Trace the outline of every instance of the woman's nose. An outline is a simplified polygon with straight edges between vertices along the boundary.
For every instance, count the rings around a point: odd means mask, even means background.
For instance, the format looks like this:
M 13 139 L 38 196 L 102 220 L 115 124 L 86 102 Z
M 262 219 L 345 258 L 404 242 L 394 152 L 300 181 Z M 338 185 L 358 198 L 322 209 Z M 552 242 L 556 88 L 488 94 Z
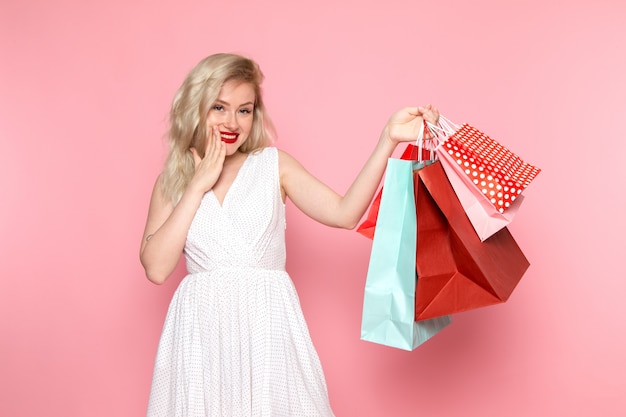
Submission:
M 224 126 L 230 130 L 235 130 L 238 126 L 237 120 L 235 112 L 227 112 L 226 118 L 225 118 L 224 122 Z

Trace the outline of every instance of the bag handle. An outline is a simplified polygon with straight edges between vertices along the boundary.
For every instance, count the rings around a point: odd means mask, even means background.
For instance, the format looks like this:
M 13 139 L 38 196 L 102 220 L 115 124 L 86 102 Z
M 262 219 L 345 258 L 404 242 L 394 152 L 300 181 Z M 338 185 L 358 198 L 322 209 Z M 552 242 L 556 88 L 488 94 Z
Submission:
M 435 147 L 436 149 L 435 141 L 436 135 L 432 131 L 425 120 L 421 124 L 417 139 L 416 140 L 415 146 L 417 149 L 417 159 L 414 163 L 414 171 L 422 168 L 425 166 L 430 164 L 436 160 Z M 427 145 L 426 132 L 426 128 L 431 133 L 432 139 L 427 139 L 433 143 L 429 146 Z M 428 160 L 424 160 L 423 155 L 424 148 L 430 150 L 430 156 Z
M 439 119 L 437 124 L 433 124 L 429 122 L 426 122 L 429 130 L 434 139 L 435 145 L 434 147 L 437 152 L 441 151 L 440 149 L 443 145 L 454 133 L 460 129 L 460 127 L 442 115 L 440 115 Z
M 446 138 L 450 136 L 460 129 L 460 127 L 442 115 L 440 114 L 439 119 L 437 124 L 433 124 L 429 122 L 426 122 L 431 132 L 437 132 L 442 134 Z
M 425 123 L 421 123 L 420 125 L 420 129 L 417 137 L 415 146 L 418 148 L 417 162 L 418 164 L 423 162 L 423 155 L 422 157 L 424 143 L 424 139 Z

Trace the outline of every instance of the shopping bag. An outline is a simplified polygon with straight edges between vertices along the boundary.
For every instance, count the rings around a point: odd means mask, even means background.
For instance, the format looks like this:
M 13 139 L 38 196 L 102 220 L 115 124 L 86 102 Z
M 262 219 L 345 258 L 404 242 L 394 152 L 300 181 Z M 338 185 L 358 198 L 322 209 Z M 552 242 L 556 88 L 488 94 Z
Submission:
M 523 200 L 524 196 L 520 194 L 510 204 L 506 211 L 500 212 L 484 195 L 465 174 L 463 170 L 456 162 L 449 153 L 444 151 L 438 154 L 438 158 L 445 172 L 475 231 L 481 240 L 484 241 L 501 229 L 509 225 L 513 220 L 518 211 Z
M 459 127 L 441 115 L 437 126 L 429 125 L 431 129 L 439 134 L 442 143 L 438 146 L 439 159 L 443 158 L 444 152 L 449 160 L 457 164 L 466 177 L 481 194 L 485 198 L 502 214 L 509 209 L 514 201 L 520 196 L 522 192 L 539 173 L 541 169 L 524 161 L 517 155 L 481 131 L 466 123 Z
M 522 192 L 541 170 L 523 161 L 516 155 L 482 132 L 467 124 L 459 127 L 441 115 L 438 125 L 428 125 L 430 131 L 437 136 L 438 141 L 437 156 L 441 163 L 455 192 L 480 239 L 484 241 L 496 232 L 511 223 L 523 200 Z
M 415 320 L 423 320 L 504 302 L 508 299 L 530 264 L 506 227 L 502 229 L 485 242 L 481 242 L 458 199 L 440 163 L 436 162 L 414 172 L 414 197 L 416 204 L 416 254 L 415 263 L 417 274 Z M 364 235 L 374 234 L 377 229 L 377 216 L 380 210 L 380 192 L 372 204 L 367 219 L 361 226 L 367 225 Z M 417 147 L 408 145 L 401 159 L 416 159 Z
M 369 239 L 373 239 L 375 231 L 377 218 L 378 216 L 381 198 L 382 198 L 382 188 L 376 195 L 371 204 L 366 217 L 364 221 L 359 225 L 356 231 Z
M 367 215 L 363 222 L 358 226 L 356 231 L 362 235 L 370 239 L 373 239 L 382 195 L 382 189 L 378 191 L 378 192 L 370 205 Z M 409 144 L 405 149 L 400 159 L 415 161 L 432 159 L 434 154 L 431 152 L 434 150 L 427 147 L 420 150 L 421 159 L 418 156 L 418 146 Z M 413 164 L 414 168 L 417 164 Z
M 413 178 L 413 162 L 404 160 L 389 159 L 381 196 L 366 281 L 363 308 L 361 331 L 361 339 L 405 350 L 413 350 L 439 332 L 451 322 L 450 317 L 441 317 L 415 322 L 416 270 L 415 266 L 416 250 L 416 217 Z
M 477 236 L 439 161 L 414 172 L 415 194 L 417 217 L 416 267 L 418 278 L 417 282 L 415 319 L 422 320 L 455 313 L 504 302 L 508 299 L 529 266 L 529 262 L 506 227 L 501 229 L 484 242 Z

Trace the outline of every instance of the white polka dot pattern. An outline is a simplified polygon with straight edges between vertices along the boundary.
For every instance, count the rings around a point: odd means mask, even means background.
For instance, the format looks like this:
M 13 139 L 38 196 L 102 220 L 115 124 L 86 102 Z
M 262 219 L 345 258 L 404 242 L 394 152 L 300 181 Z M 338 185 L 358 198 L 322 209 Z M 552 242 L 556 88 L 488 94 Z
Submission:
M 148 408 L 148 417 L 263 416 L 333 416 L 329 403 L 322 367 L 309 335 L 294 286 L 285 269 L 285 213 L 279 186 L 278 155 L 276 148 L 269 148 L 247 157 L 221 206 L 211 191 L 206 194 L 188 232 L 185 254 L 189 273 L 180 284 L 170 305 L 159 344 Z
M 444 144 L 447 151 L 476 186 L 498 210 L 500 214 L 504 212 L 538 174 L 540 169 L 525 162 L 515 154 L 482 132 L 467 124 L 463 124 L 454 134 L 447 138 Z

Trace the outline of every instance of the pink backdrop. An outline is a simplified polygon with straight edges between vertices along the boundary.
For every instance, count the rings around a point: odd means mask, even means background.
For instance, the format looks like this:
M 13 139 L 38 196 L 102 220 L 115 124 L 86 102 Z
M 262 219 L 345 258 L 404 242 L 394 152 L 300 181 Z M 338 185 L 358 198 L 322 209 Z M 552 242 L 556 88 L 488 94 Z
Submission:
M 153 286 L 145 278 L 137 257 L 150 191 L 164 157 L 163 134 L 171 97 L 186 73 L 202 56 L 219 51 L 241 52 L 258 60 L 266 74 L 266 100 L 280 135 L 278 144 L 338 191 L 345 190 L 367 156 L 388 116 L 400 106 L 433 102 L 452 120 L 472 122 L 544 170 L 526 193 L 527 198 L 511 229 L 532 265 L 508 303 L 456 315 L 452 326 L 412 353 L 359 341 L 361 304 L 371 242 L 354 232 L 330 229 L 314 223 L 289 206 L 288 263 L 327 376 L 331 400 L 337 416 L 625 416 L 626 286 L 623 269 L 625 190 L 623 122 L 626 111 L 625 2 L 614 0 L 556 2 L 549 0 L 512 1 L 484 0 L 345 2 L 244 1 L 140 1 L 2 1 L 0 11 L 0 416 L 137 416 L 144 415 L 157 343 L 169 299 L 182 275 L 182 268 L 164 287 Z

